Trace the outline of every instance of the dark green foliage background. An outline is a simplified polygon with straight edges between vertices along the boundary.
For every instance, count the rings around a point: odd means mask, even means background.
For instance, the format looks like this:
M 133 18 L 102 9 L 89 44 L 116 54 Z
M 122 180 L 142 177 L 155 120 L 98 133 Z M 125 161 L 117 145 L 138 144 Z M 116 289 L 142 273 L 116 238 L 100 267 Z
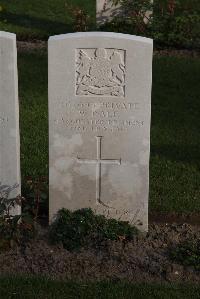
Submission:
M 150 37 L 154 39 L 154 43 L 157 47 L 174 46 L 172 47 L 200 48 L 200 2 L 197 0 L 174 0 L 174 5 L 169 3 L 173 3 L 173 0 L 154 0 L 151 10 L 153 12 L 152 17 L 148 23 L 144 24 L 144 18 L 138 16 L 137 11 L 139 7 L 141 11 L 145 12 L 150 10 L 150 0 L 113 0 L 113 2 L 120 2 L 125 12 L 124 16 L 117 17 L 112 21 L 102 26 L 100 30 L 109 31 L 120 32 Z
M 175 0 L 175 8 L 173 14 L 169 9 L 169 4 L 172 0 L 153 0 L 153 17 L 150 23 L 141 28 L 136 27 L 136 18 L 132 12 L 138 7 L 142 7 L 144 11 L 149 9 L 149 0 L 113 0 L 113 2 L 121 2 L 123 6 L 127 9 L 125 17 L 121 17 L 103 26 L 100 30 L 120 32 L 152 37 L 157 46 L 194 47 L 200 47 L 200 0 Z M 66 4 L 73 7 L 80 7 L 89 17 L 87 30 L 95 30 L 96 24 L 96 0 L 89 0 L 85 1 L 77 0 L 27 0 L 0 0 L 0 30 L 13 32 L 17 34 L 18 39 L 24 40 L 41 39 L 47 39 L 51 35 L 72 32 L 74 31 L 73 16 L 71 12 L 66 8 Z

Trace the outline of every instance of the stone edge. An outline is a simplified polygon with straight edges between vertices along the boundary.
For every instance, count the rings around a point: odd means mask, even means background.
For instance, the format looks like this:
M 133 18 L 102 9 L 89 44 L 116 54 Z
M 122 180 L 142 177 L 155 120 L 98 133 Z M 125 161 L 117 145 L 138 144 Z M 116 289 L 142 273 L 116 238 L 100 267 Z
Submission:
M 18 78 L 17 59 L 16 40 L 16 34 L 4 31 L 0 31 L 0 38 L 6 38 L 14 41 L 14 46 L 14 69 L 15 93 L 15 101 L 16 107 L 15 105 L 16 113 L 16 117 L 17 129 L 19 133 L 20 131 L 19 124 L 19 107 L 17 102 L 19 101 L 18 88 Z M 17 159 L 17 174 L 19 185 L 18 190 L 20 196 L 21 194 L 21 174 L 20 159 L 21 158 Z M 20 157 L 20 133 L 16 135 L 16 139 L 17 149 L 18 155 L 16 156 Z M 15 215 L 20 215 L 21 213 L 21 208 L 19 205 L 12 210 L 12 213 Z
M 81 32 L 73 33 L 63 34 L 52 36 L 48 39 L 49 42 L 57 40 L 62 40 L 70 38 L 80 38 L 95 37 L 99 37 L 124 39 L 141 42 L 153 45 L 153 39 L 148 38 L 134 35 L 120 33 L 108 32 L 101 32 L 95 31 L 97 32 Z
M 16 34 L 8 32 L 2 31 L 0 31 L 0 37 L 8 38 L 11 39 L 16 40 Z

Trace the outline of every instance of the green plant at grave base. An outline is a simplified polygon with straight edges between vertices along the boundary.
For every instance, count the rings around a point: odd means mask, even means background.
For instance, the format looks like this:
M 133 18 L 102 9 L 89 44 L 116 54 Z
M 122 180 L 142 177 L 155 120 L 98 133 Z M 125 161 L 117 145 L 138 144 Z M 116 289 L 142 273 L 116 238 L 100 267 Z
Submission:
M 19 186 L 16 184 L 12 186 L 4 185 L 0 184 L 0 251 L 10 248 L 18 244 L 23 240 L 27 240 L 28 238 L 32 237 L 35 232 L 33 222 L 29 215 L 25 214 L 16 215 L 12 215 L 12 209 L 19 205 L 21 206 L 23 198 L 19 196 L 15 198 L 10 198 L 10 193 Z
M 51 242 L 55 244 L 60 243 L 68 250 L 78 249 L 82 246 L 86 245 L 87 237 L 95 238 L 99 240 L 128 240 L 133 238 L 138 232 L 137 228 L 130 226 L 127 222 L 119 221 L 112 219 L 108 219 L 101 215 L 95 215 L 91 209 L 82 209 L 72 212 L 65 209 L 61 209 L 57 214 L 55 221 L 51 224 L 49 232 L 49 237 Z
M 169 252 L 169 255 L 172 260 L 181 264 L 184 266 L 193 266 L 196 271 L 200 271 L 200 239 L 192 241 L 187 241 L 178 245 L 176 248 L 171 248 Z

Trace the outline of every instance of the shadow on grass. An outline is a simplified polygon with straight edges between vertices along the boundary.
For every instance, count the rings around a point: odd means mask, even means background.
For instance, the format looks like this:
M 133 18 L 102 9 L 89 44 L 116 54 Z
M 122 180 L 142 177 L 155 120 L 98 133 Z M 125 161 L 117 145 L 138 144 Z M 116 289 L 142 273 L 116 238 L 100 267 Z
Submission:
M 200 167 L 200 162 L 199 157 L 200 149 L 198 146 L 192 145 L 170 145 L 164 144 L 166 145 L 151 145 L 151 155 L 153 156 L 157 155 L 168 159 L 174 162 L 184 162 L 198 166 Z
M 73 30 L 73 24 L 66 23 L 55 21 L 53 21 L 46 19 L 35 17 L 24 14 L 15 14 L 8 12 L 2 12 L 0 16 L 0 20 L 2 21 L 6 20 L 6 24 L 7 23 L 14 25 L 25 27 L 33 30 L 37 29 L 44 32 L 53 34 L 60 33 L 64 33 L 72 32 Z

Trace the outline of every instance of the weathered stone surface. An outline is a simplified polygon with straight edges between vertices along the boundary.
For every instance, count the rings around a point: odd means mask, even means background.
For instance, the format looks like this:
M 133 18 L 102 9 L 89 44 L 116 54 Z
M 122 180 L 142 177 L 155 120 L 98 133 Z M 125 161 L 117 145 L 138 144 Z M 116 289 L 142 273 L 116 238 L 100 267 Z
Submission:
M 113 33 L 93 32 L 69 34 L 51 37 L 49 41 L 49 107 L 50 151 L 50 220 L 61 207 L 73 210 L 90 207 L 97 213 L 118 219 L 129 221 L 144 230 L 148 229 L 148 204 L 149 170 L 150 129 L 151 93 L 152 67 L 152 40 L 140 37 Z
M 20 154 L 19 131 L 19 117 L 18 94 L 17 60 L 16 39 L 15 34 L 0 31 L 0 181 L 1 185 L 0 186 L 5 185 L 12 187 L 15 185 L 19 185 L 10 193 L 10 197 L 14 197 L 20 194 Z M 12 212 L 19 213 L 21 208 L 18 207 Z M 0 188 L 1 192 L 7 189 L 6 187 L 3 189 Z

